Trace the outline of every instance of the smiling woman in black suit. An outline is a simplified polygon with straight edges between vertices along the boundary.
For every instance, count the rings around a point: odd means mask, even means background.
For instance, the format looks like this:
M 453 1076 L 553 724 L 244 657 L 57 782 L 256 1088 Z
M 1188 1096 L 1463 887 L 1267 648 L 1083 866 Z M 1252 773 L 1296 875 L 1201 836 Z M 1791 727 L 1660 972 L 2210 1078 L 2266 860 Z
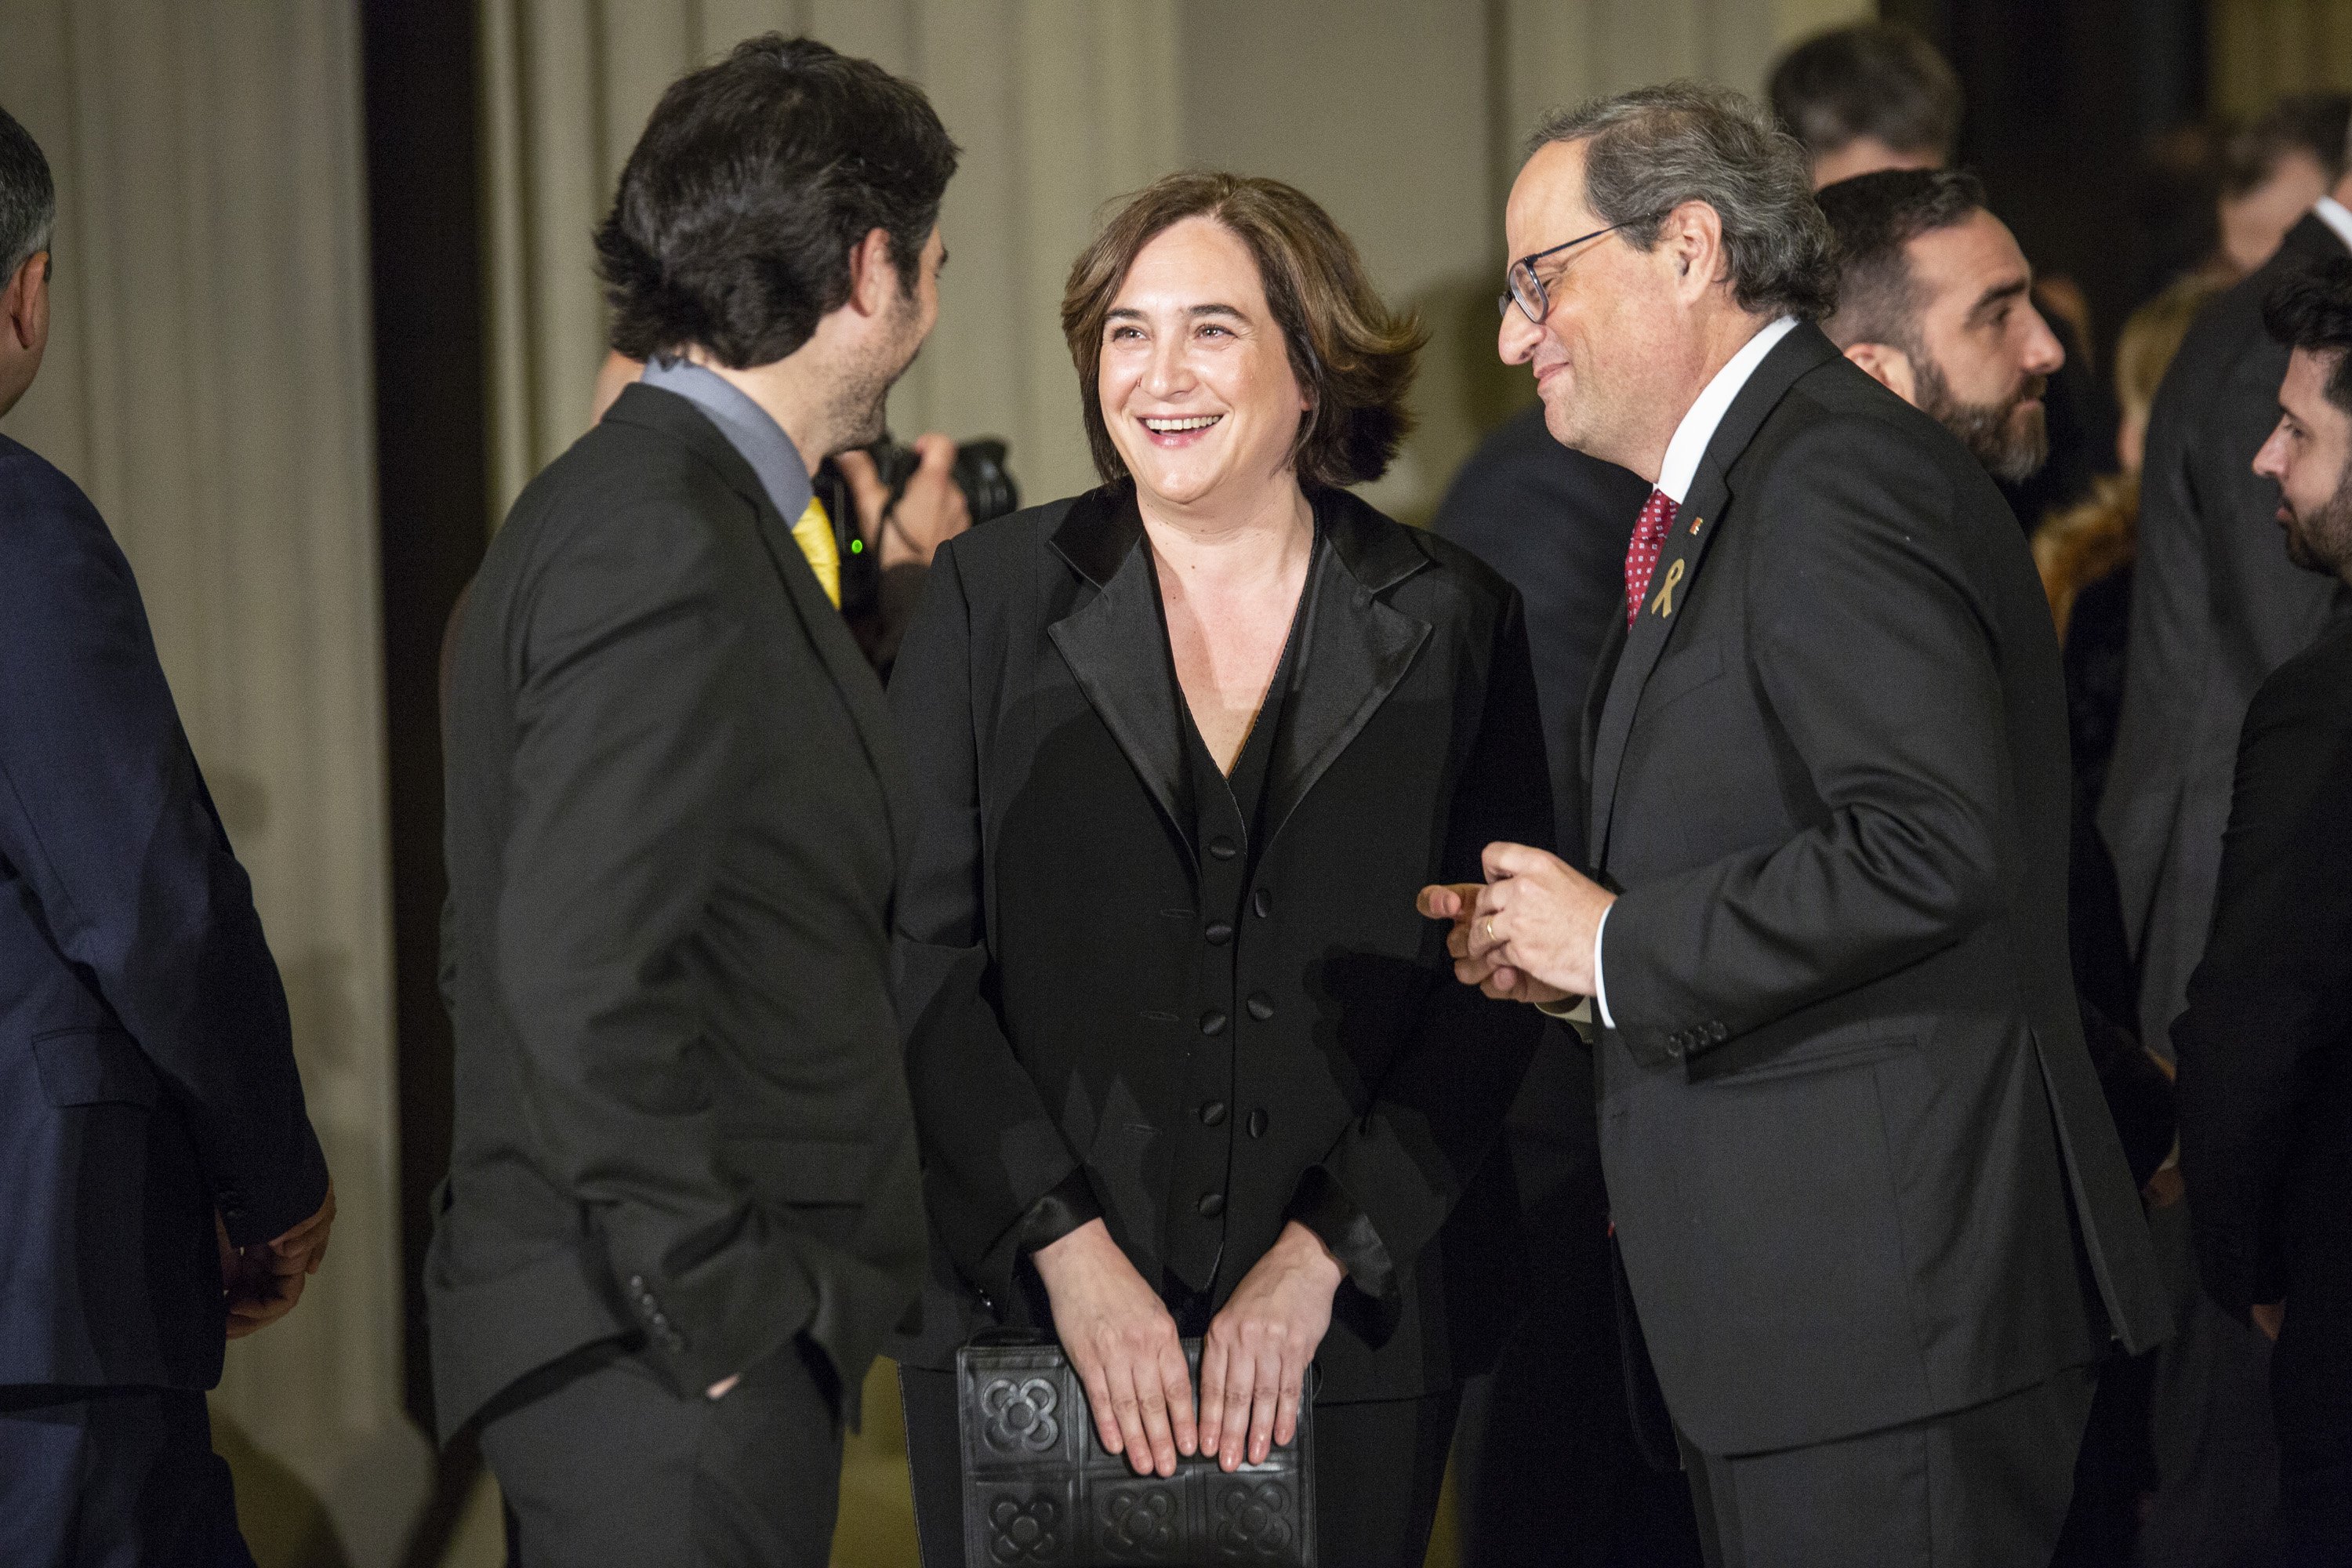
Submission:
M 1001 1322 L 1051 1326 L 1086 1383 L 1104 1444 L 1142 1473 L 1172 1474 L 1179 1452 L 1211 1451 L 1229 1468 L 1289 1439 L 1312 1361 L 1321 1560 L 1362 1568 L 1422 1561 L 1463 1377 L 1490 1361 L 1514 1273 L 1516 1204 L 1496 1133 L 1536 1040 L 1531 1020 L 1459 988 L 1413 901 L 1424 881 L 1476 879 L 1481 846 L 1549 821 L 1544 754 L 1517 595 L 1465 552 L 1387 519 L 1340 488 L 1378 477 L 1401 441 L 1418 327 L 1381 306 L 1350 243 L 1309 198 L 1269 181 L 1197 173 L 1169 177 L 1135 197 L 1075 265 L 1062 308 L 1102 488 L 980 528 L 943 549 L 898 664 L 891 698 L 923 805 L 917 852 L 898 908 L 899 999 L 936 1241 L 921 1336 L 900 1350 L 920 1530 L 929 1568 L 962 1561 L 953 1352 L 974 1331 Z M 1179 1336 L 1205 1335 L 1197 1410 Z

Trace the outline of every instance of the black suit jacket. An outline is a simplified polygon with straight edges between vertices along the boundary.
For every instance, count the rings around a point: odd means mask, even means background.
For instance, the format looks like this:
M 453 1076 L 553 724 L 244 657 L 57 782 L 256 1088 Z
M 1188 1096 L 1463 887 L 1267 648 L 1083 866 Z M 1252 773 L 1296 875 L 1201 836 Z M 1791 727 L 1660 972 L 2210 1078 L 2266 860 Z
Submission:
M 985 524 L 942 549 L 896 667 L 890 698 L 918 778 L 924 819 L 898 924 L 900 996 L 939 1263 L 914 1360 L 946 1367 L 964 1336 L 998 1318 L 1035 1319 L 1043 1300 L 1016 1283 L 1024 1216 L 1076 1173 L 1148 1281 L 1205 1225 L 1223 1237 L 1209 1294 L 1220 1304 L 1295 1213 L 1340 1242 L 1341 1257 L 1384 1256 L 1391 1277 L 1355 1274 L 1319 1357 L 1324 1399 L 1397 1397 L 1443 1387 L 1491 1355 L 1508 1288 L 1516 1215 L 1496 1138 L 1541 1022 L 1530 1009 L 1489 1002 L 1453 980 L 1441 927 L 1414 912 L 1416 889 L 1429 881 L 1475 879 L 1486 842 L 1542 835 L 1550 809 L 1518 604 L 1508 587 L 1457 548 L 1391 521 L 1342 491 L 1315 498 L 1322 534 L 1292 679 L 1275 729 L 1255 876 L 1243 887 L 1233 844 L 1195 844 L 1181 708 L 1149 554 L 1129 491 L 1115 487 Z M 1344 1246 L 1353 1225 L 1367 1226 L 1377 1247 Z M 1246 1005 L 1191 1010 L 1219 992 Z
M 642 1338 L 646 1359 L 682 1396 L 751 1367 L 805 1330 L 853 1395 L 877 1348 L 915 1298 L 922 1260 L 919 1177 L 887 970 L 891 896 L 908 823 L 900 762 L 879 686 L 749 465 L 691 402 L 640 384 L 526 489 L 487 553 L 457 635 L 448 725 L 446 984 L 457 1032 L 455 1145 L 426 1270 L 438 1424 L 450 1434 L 523 1374 L 602 1339 Z
M 1558 811 L 1551 847 L 1572 865 L 1586 865 L 1579 734 L 1583 706 L 1613 612 L 1622 619 L 1623 562 L 1632 531 L 1651 488 L 1632 472 L 1559 444 L 1546 426 L 1539 404 L 1515 416 L 1486 438 L 1457 474 L 1430 526 L 1437 532 L 1464 545 L 1496 570 L 1521 595 Z
M 1617 619 L 1588 715 L 1591 853 L 1621 894 L 1603 931 L 1603 982 L 1615 1026 L 1599 1034 L 1601 1143 L 1618 1237 L 1657 1372 L 1677 1422 L 1703 1450 L 1738 1453 L 1820 1442 L 1958 1408 L 2021 1388 L 2104 1352 L 2110 1329 L 2132 1350 L 2161 1338 L 2165 1323 L 2147 1228 L 2083 1043 L 2066 960 L 2068 761 L 2057 646 L 2032 565 L 2010 512 L 1979 466 L 1950 436 L 1846 362 L 1808 324 L 1777 344 L 1728 408 L 1675 521 L 1632 634 Z
M 2182 1172 L 2189 1194 L 2201 1279 L 2210 1296 L 2242 1321 L 2251 1303 L 2287 1300 L 2277 1377 L 2283 1441 L 2291 1450 L 2318 1434 L 2294 1428 L 2288 1411 L 2307 1391 L 2297 1369 L 2329 1357 L 2336 1371 L 2320 1381 L 2322 1400 L 2343 1398 L 2342 1347 L 2352 1331 L 2352 624 L 2339 625 L 2277 670 L 2258 689 L 2245 721 L 2210 942 L 2189 985 L 2188 1010 L 2176 1026 Z M 2352 1435 L 2352 1421 L 2339 1406 L 2328 1420 L 2338 1447 Z
M 225 1313 L 213 1216 L 216 1206 L 239 1246 L 266 1241 L 317 1211 L 328 1179 L 293 1060 L 286 998 L 250 896 L 179 721 L 131 570 L 95 509 L 71 480 L 29 449 L 0 436 L 0 1384 L 212 1387 L 222 1371 Z
M 2352 605 L 2352 592 L 2290 563 L 2280 546 L 2276 485 L 2252 473 L 2251 462 L 2278 418 L 2277 394 L 2290 354 L 2268 337 L 2260 315 L 2265 295 L 2295 268 L 2347 252 L 2333 230 L 2314 215 L 2304 217 L 2270 261 L 2206 309 L 2164 377 L 2148 427 L 2122 709 L 2099 825 L 2114 855 L 2125 916 L 2141 971 L 2140 1032 L 2151 1044 L 2166 1040 L 2210 929 L 2239 734 L 2249 700 L 2263 679 Z

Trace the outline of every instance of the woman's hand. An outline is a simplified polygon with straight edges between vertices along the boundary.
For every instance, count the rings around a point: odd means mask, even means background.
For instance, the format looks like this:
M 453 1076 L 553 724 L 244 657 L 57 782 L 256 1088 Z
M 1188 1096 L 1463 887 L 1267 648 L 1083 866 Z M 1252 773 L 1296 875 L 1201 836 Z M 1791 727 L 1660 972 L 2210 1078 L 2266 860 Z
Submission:
M 1287 1444 L 1295 1438 L 1305 1373 L 1329 1326 L 1333 1299 L 1346 1273 L 1315 1232 L 1291 1220 L 1268 1252 L 1253 1267 L 1210 1325 L 1202 1352 L 1201 1436 L 1202 1450 L 1218 1455 L 1222 1468 L 1230 1472 L 1243 1463 L 1263 1463 L 1275 1444 Z
M 1060 1343 L 1082 1378 L 1102 1442 L 1110 1453 L 1125 1456 L 1137 1474 L 1174 1475 L 1178 1455 L 1196 1452 L 1194 1412 L 1190 1374 L 1172 1316 L 1097 1218 L 1031 1255 L 1046 1289 Z

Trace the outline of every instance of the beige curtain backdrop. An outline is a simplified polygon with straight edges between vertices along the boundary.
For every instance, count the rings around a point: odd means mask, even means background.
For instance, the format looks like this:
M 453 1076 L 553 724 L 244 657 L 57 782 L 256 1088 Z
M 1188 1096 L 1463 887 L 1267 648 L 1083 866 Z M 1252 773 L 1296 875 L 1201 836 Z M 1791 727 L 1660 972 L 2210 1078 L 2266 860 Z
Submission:
M 2209 56 L 2212 103 L 2217 110 L 2239 116 L 2257 113 L 2281 92 L 2318 89 L 2352 90 L 2352 4 L 2345 0 L 2210 0 Z
M 482 0 L 492 283 L 495 521 L 524 482 L 581 431 L 603 345 L 604 315 L 587 241 L 647 113 L 668 80 L 756 31 L 806 31 L 920 81 L 966 153 L 941 218 L 950 252 L 940 326 L 892 401 L 894 429 L 1006 436 L 1027 500 L 1051 500 L 1093 482 L 1056 318 L 1062 279 L 1106 201 L 1175 167 L 1212 165 L 1286 178 L 1318 197 L 1355 237 L 1388 296 L 1423 310 L 1436 336 L 1416 398 L 1423 431 L 1371 499 L 1412 521 L 1424 520 L 1474 438 L 1527 390 L 1492 363 L 1492 300 L 1500 266 L 1499 204 L 1522 136 L 1547 106 L 1650 80 L 1695 75 L 1757 91 L 1775 49 L 1805 32 L 1872 14 L 1866 0 Z
M 252 1502 L 297 1484 L 323 1503 L 350 1563 L 394 1563 L 427 1485 L 428 1446 L 401 1413 L 400 1315 L 380 655 L 357 16 L 351 0 L 0 0 L 0 99 L 42 142 L 59 187 L 53 336 L 42 375 L 5 427 L 83 484 L 132 562 L 185 725 L 246 867 L 289 994 L 306 1092 L 335 1177 L 341 1212 L 328 1264 L 289 1319 L 232 1347 L 215 1405 L 254 1444 L 239 1479 Z
M 580 434 L 604 349 L 604 311 L 588 237 L 608 209 L 618 173 L 662 89 L 679 74 L 760 31 L 806 32 L 923 82 L 966 154 L 941 217 L 952 260 L 943 280 L 943 323 L 893 400 L 894 426 L 907 436 L 936 425 L 966 435 L 992 430 L 1013 439 L 1018 470 L 1030 485 L 1076 477 L 1085 461 L 1055 318 L 1062 275 L 1103 198 L 1144 183 L 1177 162 L 1173 0 L 482 0 L 490 262 L 496 521 L 530 477 Z

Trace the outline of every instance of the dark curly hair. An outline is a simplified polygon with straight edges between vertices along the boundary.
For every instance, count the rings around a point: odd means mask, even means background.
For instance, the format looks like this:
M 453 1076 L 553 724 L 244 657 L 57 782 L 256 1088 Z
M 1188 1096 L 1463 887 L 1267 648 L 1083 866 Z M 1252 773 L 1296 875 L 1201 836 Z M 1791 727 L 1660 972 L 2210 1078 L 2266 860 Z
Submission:
M 794 353 L 850 294 L 849 254 L 873 228 L 886 229 L 901 287 L 910 295 L 959 152 L 919 88 L 814 40 L 770 34 L 742 42 L 724 60 L 685 76 L 666 91 L 622 173 L 613 211 L 595 237 L 597 268 L 612 308 L 611 346 L 634 359 L 698 343 L 730 369 L 770 363 Z
M 1193 171 L 1164 177 L 1128 200 L 1072 266 L 1061 307 L 1061 321 L 1079 377 L 1083 416 L 1097 468 L 1108 481 L 1127 474 L 1100 407 L 1098 376 L 1101 339 L 1108 315 L 1136 258 L 1156 236 L 1188 217 L 1206 216 L 1234 234 L 1251 252 L 1296 377 L 1310 405 L 1300 423 L 1293 460 L 1301 487 L 1345 487 L 1383 475 L 1412 426 L 1403 403 L 1426 335 L 1414 317 L 1391 314 L 1379 296 L 1352 243 L 1312 198 L 1276 180 Z
M 2327 401 L 2345 413 L 2352 413 L 2352 260 L 2337 258 L 2314 263 L 2294 271 L 2270 291 L 2263 303 L 2263 317 L 2271 338 L 2284 347 L 2335 358 L 2323 389 Z

